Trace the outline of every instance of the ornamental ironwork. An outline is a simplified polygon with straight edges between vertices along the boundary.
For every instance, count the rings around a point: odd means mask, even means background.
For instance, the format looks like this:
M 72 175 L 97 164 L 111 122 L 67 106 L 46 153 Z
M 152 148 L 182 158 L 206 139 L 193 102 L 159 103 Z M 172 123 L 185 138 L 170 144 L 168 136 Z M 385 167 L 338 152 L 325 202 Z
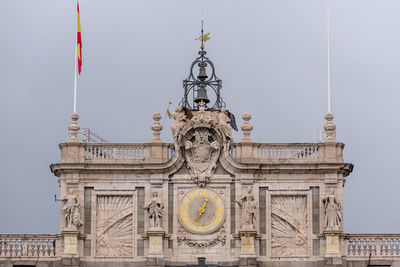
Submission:
M 205 108 L 211 110 L 219 110 L 226 105 L 221 96 L 222 80 L 218 78 L 215 72 L 215 67 L 213 63 L 206 55 L 207 53 L 204 49 L 204 42 L 208 40 L 209 33 L 203 35 L 203 26 L 202 24 L 201 36 L 195 40 L 201 40 L 201 49 L 199 52 L 199 56 L 191 64 L 189 76 L 183 80 L 184 95 L 179 105 L 193 110 L 198 110 L 200 106 L 204 105 Z M 199 70 L 197 78 L 194 73 L 196 68 Z M 208 97 L 207 93 L 212 93 L 211 100 Z M 207 70 L 211 74 L 207 76 Z

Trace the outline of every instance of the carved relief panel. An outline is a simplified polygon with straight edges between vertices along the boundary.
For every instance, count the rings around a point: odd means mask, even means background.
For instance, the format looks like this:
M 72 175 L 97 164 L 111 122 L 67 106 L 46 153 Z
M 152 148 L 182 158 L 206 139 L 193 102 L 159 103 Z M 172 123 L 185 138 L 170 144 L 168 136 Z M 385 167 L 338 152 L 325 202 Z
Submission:
M 96 220 L 96 256 L 121 257 L 129 257 L 133 255 L 132 250 L 132 238 L 133 230 L 132 217 L 133 209 L 132 196 L 128 195 L 101 195 L 97 197 Z
M 271 257 L 278 257 L 307 256 L 308 254 L 308 220 L 307 197 L 306 195 L 277 195 L 275 196 L 271 196 Z

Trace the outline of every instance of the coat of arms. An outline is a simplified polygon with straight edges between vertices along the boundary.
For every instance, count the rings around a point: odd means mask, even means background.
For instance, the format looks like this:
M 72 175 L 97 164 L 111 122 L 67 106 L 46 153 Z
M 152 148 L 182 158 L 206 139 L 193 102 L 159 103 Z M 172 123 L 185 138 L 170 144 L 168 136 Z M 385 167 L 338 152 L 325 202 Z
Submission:
M 189 141 L 184 142 L 185 156 L 192 180 L 196 182 L 200 187 L 204 187 L 209 181 L 216 167 L 216 163 L 218 159 L 220 152 L 220 144 L 212 138 L 208 129 L 206 128 L 197 128 Z

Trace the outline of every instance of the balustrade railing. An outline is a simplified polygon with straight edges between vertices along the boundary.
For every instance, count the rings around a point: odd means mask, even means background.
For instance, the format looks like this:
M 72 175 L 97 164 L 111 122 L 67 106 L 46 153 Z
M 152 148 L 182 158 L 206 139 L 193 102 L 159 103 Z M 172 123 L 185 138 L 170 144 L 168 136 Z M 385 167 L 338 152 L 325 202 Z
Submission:
M 231 147 L 230 152 L 231 157 L 239 161 L 245 160 L 246 161 L 250 160 L 254 163 L 295 162 L 317 162 L 322 160 L 323 156 L 323 152 L 324 144 L 322 143 L 256 143 L 252 144 L 250 155 L 252 155 L 244 158 L 243 160 L 243 156 L 245 153 L 242 144 L 238 143 Z
M 86 143 L 84 151 L 85 155 L 84 156 L 85 160 L 95 161 L 114 160 L 122 160 L 131 161 L 135 163 L 140 163 L 145 161 L 146 155 L 146 149 L 144 144 L 129 144 L 107 143 Z
M 272 161 L 276 160 L 278 161 L 283 160 L 287 160 L 291 161 L 295 160 L 302 161 L 300 160 L 311 161 L 318 161 L 320 156 L 319 149 L 320 145 L 317 143 L 308 143 L 292 144 L 258 144 L 258 156 L 261 162 L 268 161 Z
M 137 163 L 154 162 L 153 160 L 159 163 L 160 161 L 164 162 L 169 160 L 174 156 L 175 152 L 174 144 L 166 143 L 161 144 L 145 143 L 85 143 L 83 147 L 84 151 L 84 158 L 85 162 L 98 163 L 114 162 L 115 163 Z M 159 149 L 159 151 L 155 153 L 159 158 L 162 154 L 162 159 L 158 158 L 156 159 L 152 158 L 152 153 L 155 149 Z
M 400 234 L 348 234 L 345 239 L 346 245 L 346 249 L 347 257 L 371 257 L 390 257 L 400 257 Z
M 328 158 L 326 143 L 235 143 L 230 146 L 229 152 L 232 158 L 239 162 L 260 163 L 305 163 L 328 162 L 343 162 L 342 152 L 344 144 L 338 143 L 334 147 L 330 146 L 330 153 Z M 175 154 L 174 144 L 168 143 L 80 143 L 79 149 L 82 149 L 77 160 L 92 163 L 161 163 L 172 159 Z M 69 154 L 66 149 L 62 156 L 62 160 L 68 161 Z M 62 148 L 68 149 L 72 146 L 66 146 L 62 144 Z
M 57 237 L 56 235 L 46 234 L 34 235 L 36 234 L 0 234 L 0 258 L 5 257 L 56 257 L 56 241 Z

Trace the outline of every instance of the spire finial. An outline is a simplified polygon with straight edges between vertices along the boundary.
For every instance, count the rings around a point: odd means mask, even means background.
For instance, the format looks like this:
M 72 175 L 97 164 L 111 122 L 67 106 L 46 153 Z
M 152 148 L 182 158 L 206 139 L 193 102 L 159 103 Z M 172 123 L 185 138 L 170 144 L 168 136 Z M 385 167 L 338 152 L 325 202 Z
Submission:
M 201 50 L 204 50 L 205 46 L 204 48 L 204 43 L 210 39 L 209 34 L 210 36 L 210 32 L 209 32 L 206 34 L 204 34 L 204 28 L 203 30 L 204 23 L 204 19 L 202 16 L 201 21 L 201 33 L 200 37 L 195 39 L 196 40 L 200 40 L 201 42 L 201 47 L 200 45 Z

